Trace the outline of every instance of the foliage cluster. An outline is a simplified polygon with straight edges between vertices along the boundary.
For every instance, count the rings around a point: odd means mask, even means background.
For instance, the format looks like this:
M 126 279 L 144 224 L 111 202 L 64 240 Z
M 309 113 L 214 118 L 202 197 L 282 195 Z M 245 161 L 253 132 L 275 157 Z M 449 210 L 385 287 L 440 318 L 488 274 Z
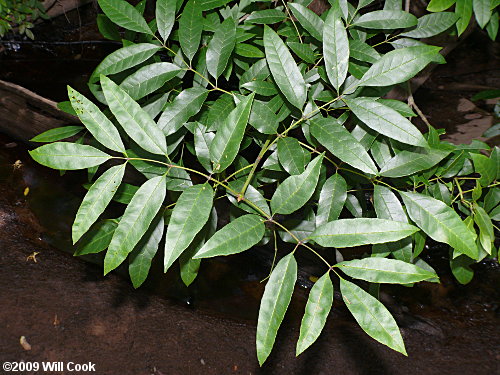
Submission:
M 40 18 L 47 18 L 44 7 L 39 0 L 0 0 L 0 37 L 2 37 L 8 32 L 17 26 L 19 34 L 24 34 L 31 39 L 35 39 L 31 29 L 34 25 L 33 22 Z
M 123 47 L 107 56 L 93 72 L 88 85 L 103 109 L 69 86 L 69 106 L 85 125 L 53 129 L 32 140 L 49 143 L 30 152 L 33 158 L 43 165 L 62 170 L 89 169 L 90 185 L 73 223 L 73 240 L 77 245 L 76 255 L 106 251 L 104 261 L 105 275 L 127 260 L 132 284 L 138 288 L 146 278 L 153 258 L 162 244 L 165 273 L 178 261 L 182 279 L 188 286 L 195 279 L 202 259 L 239 253 L 269 242 L 286 253 L 272 269 L 261 303 L 257 329 L 257 355 L 261 365 L 269 355 L 291 298 L 297 276 L 296 252 L 311 251 L 325 264 L 325 272 L 311 288 L 296 349 L 299 355 L 318 338 L 332 306 L 334 287 L 330 276 L 337 278 L 344 302 L 358 323 L 372 338 L 406 355 L 401 333 L 392 315 L 377 298 L 378 284 L 393 283 L 409 286 L 420 281 L 439 282 L 434 269 L 421 258 L 428 238 L 449 245 L 451 270 L 461 283 L 469 282 L 473 273 L 470 265 L 487 257 L 497 257 L 493 221 L 500 219 L 499 165 L 500 150 L 477 140 L 468 145 L 453 145 L 439 139 L 442 132 L 431 127 L 424 135 L 409 121 L 416 115 L 406 102 L 381 98 L 395 85 L 403 85 L 432 62 L 444 63 L 438 47 L 425 44 L 418 39 L 445 32 L 454 26 L 458 17 L 452 12 L 433 13 L 419 18 L 401 9 L 401 1 L 386 0 L 383 10 L 365 11 L 371 0 L 360 0 L 356 7 L 345 0 L 331 1 L 332 8 L 319 17 L 307 8 L 308 0 L 291 2 L 208 0 L 157 0 L 156 18 L 148 22 L 143 18 L 144 2 L 135 7 L 122 0 L 98 0 L 104 14 L 99 17 L 100 30 L 110 39 L 120 39 L 125 28 Z M 125 205 L 122 217 L 99 219 L 112 199 Z M 350 247 L 367 246 L 372 251 L 359 259 L 342 260 Z M 139 186 L 123 182 L 126 169 L 141 172 L 145 182 Z M 87 137 L 71 142 L 61 140 L 83 133 Z

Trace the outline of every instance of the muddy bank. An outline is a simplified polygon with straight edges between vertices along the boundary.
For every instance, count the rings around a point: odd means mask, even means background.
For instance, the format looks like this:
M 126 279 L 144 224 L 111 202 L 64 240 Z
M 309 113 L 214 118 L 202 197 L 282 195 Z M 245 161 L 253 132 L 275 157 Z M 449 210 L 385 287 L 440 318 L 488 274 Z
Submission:
M 321 339 L 298 359 L 294 356 L 299 324 L 297 317 L 303 310 L 305 292 L 298 285 L 290 311 L 280 332 L 274 352 L 263 368 L 258 367 L 254 347 L 255 326 L 228 314 L 223 318 L 210 312 L 220 310 L 220 305 L 208 309 L 191 309 L 188 304 L 169 300 L 156 293 L 133 289 L 128 281 L 114 274 L 103 277 L 101 268 L 56 250 L 42 240 L 46 231 L 32 212 L 25 186 L 16 183 L 15 175 L 21 172 L 11 159 L 2 158 L 0 168 L 4 177 L 0 180 L 0 337 L 0 361 L 53 361 L 94 362 L 99 374 L 125 374 L 129 375 L 162 374 L 418 374 L 489 374 L 497 372 L 500 358 L 496 350 L 500 345 L 498 300 L 499 268 L 492 263 L 482 263 L 476 267 L 477 277 L 468 287 L 461 287 L 445 274 L 441 274 L 442 285 L 423 283 L 411 289 L 401 287 L 384 290 L 385 302 L 392 310 L 401 327 L 409 356 L 404 357 L 375 342 L 362 332 L 341 304 L 336 303 Z M 205 307 L 222 303 L 234 305 L 253 313 L 256 322 L 260 288 L 253 288 L 251 298 L 236 294 L 223 300 L 205 298 Z M 22 160 L 27 160 L 27 154 L 3 138 L 0 147 Z M 33 348 L 29 351 L 24 350 L 18 341 L 24 335 Z M 54 210 L 53 219 L 55 229 L 62 216 Z

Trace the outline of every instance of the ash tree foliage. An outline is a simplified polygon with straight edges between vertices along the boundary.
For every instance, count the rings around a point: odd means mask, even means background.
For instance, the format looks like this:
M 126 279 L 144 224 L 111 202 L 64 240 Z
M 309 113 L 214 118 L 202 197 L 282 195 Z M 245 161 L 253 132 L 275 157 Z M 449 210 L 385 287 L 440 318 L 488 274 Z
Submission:
M 91 100 L 69 86 L 68 91 L 71 107 L 84 125 L 54 129 L 38 136 L 33 141 L 48 142 L 30 153 L 42 165 L 62 170 L 88 169 L 91 183 L 75 218 L 72 236 L 79 255 L 105 251 L 104 270 L 105 275 L 128 260 L 129 274 L 136 288 L 147 278 L 153 257 L 163 255 L 165 272 L 179 262 L 182 280 L 188 285 L 196 278 L 202 259 L 239 253 L 269 243 L 286 253 L 272 269 L 261 301 L 257 330 L 257 356 L 261 365 L 269 355 L 291 298 L 297 276 L 296 252 L 313 252 L 326 269 L 311 289 L 297 341 L 297 356 L 318 338 L 333 304 L 334 286 L 331 277 L 337 278 L 344 302 L 360 326 L 375 340 L 407 355 L 397 323 L 375 293 L 366 292 L 368 283 L 410 285 L 422 281 L 439 282 L 435 270 L 420 257 L 429 239 L 449 245 L 449 264 L 459 283 L 468 283 L 474 274 L 471 265 L 487 257 L 496 257 L 493 222 L 500 219 L 498 180 L 500 171 L 500 150 L 477 140 L 468 145 L 455 145 L 439 140 L 442 132 L 430 126 L 423 135 L 410 120 L 416 115 L 404 101 L 382 99 L 393 86 L 404 84 L 431 63 L 444 63 L 439 46 L 427 45 L 417 39 L 452 30 L 457 19 L 453 12 L 434 13 L 419 18 L 401 9 L 401 1 L 387 1 L 380 11 L 368 0 L 360 0 L 356 6 L 344 0 L 330 0 L 331 8 L 320 16 L 307 9 L 308 0 L 290 2 L 207 0 L 157 0 L 156 17 L 148 22 L 143 16 L 144 1 L 134 6 L 122 0 L 98 0 L 104 14 L 99 16 L 99 28 L 108 39 L 121 39 L 124 46 L 107 56 L 94 71 L 88 84 L 96 100 Z M 112 199 L 124 205 L 123 215 L 112 219 L 100 219 Z M 367 252 L 358 259 L 343 260 L 342 253 L 355 246 L 365 246 Z M 124 176 L 134 171 L 144 177 L 140 186 L 124 182 Z M 214 208 L 215 200 L 230 207 L 228 220 L 217 220 L 223 212 Z M 77 134 L 84 135 L 76 142 L 60 141 Z

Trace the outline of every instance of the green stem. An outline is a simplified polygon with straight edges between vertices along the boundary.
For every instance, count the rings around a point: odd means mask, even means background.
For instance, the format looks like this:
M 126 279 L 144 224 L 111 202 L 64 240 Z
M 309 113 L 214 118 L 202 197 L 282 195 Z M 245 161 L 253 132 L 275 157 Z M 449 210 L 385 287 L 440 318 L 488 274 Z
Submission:
M 264 154 L 267 150 L 267 146 L 269 145 L 270 141 L 270 137 L 269 137 L 264 144 L 261 149 L 257 157 L 255 162 L 253 163 L 252 168 L 241 190 L 240 195 L 242 197 L 244 197 L 246 190 L 252 179 L 258 165 L 262 158 Z
M 152 159 L 142 158 L 134 158 L 116 157 L 112 157 L 117 159 L 134 160 L 138 160 L 142 161 L 151 162 L 167 166 L 167 167 L 172 168 L 182 169 L 188 172 L 194 173 L 204 177 L 207 181 L 211 181 L 218 185 L 223 187 L 234 195 L 238 197 L 239 193 L 232 189 L 227 185 L 224 182 L 218 181 L 206 174 L 197 170 L 181 166 L 167 163 Z M 267 219 L 270 219 L 270 216 L 253 202 L 244 197 L 241 197 L 240 200 L 242 200 L 260 213 L 264 217 Z

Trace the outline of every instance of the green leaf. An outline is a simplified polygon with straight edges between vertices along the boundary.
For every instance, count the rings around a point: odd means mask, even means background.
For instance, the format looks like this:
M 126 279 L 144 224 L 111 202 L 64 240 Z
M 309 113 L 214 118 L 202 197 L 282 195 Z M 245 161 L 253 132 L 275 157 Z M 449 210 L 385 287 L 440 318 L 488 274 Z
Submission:
M 394 193 L 388 188 L 384 186 L 379 185 L 375 185 L 374 188 L 373 204 L 378 217 L 384 219 L 402 222 L 408 222 L 408 220 L 401 204 Z
M 269 207 L 266 200 L 260 192 L 256 188 L 251 185 L 248 185 L 245 192 L 244 197 L 247 200 L 251 202 L 261 210 L 267 215 L 270 216 L 270 212 Z M 233 192 L 228 191 L 227 195 L 231 203 L 243 210 L 250 213 L 261 214 L 261 212 L 257 210 L 252 206 L 248 204 L 245 200 L 238 202 L 237 197 L 235 197 Z M 238 180 L 231 181 L 228 185 L 229 188 L 238 193 L 241 192 L 243 187 L 245 183 L 245 179 L 236 179 Z
M 408 28 L 417 25 L 417 18 L 408 12 L 396 10 L 379 10 L 364 14 L 353 23 L 353 26 L 372 29 L 387 29 L 392 30 L 400 28 Z
M 91 226 L 99 217 L 104 211 L 112 199 L 119 185 L 121 184 L 125 169 L 126 164 L 122 164 L 110 168 L 100 176 L 90 188 L 83 200 L 76 215 L 72 228 L 72 233 L 73 243 L 76 243 L 80 239 L 82 235 L 88 231 Z
M 374 218 L 356 218 L 352 219 L 342 219 L 328 222 L 318 227 L 309 238 L 312 239 L 320 245 L 326 247 L 338 247 L 336 248 L 350 247 L 396 241 L 415 233 L 419 229 L 414 226 L 406 223 L 389 220 Z
M 334 289 L 328 272 L 318 279 L 310 291 L 300 329 L 300 335 L 297 343 L 296 354 L 298 356 L 317 340 L 325 324 L 327 318 L 332 306 L 333 300 Z
M 235 51 L 236 55 L 251 58 L 261 58 L 265 57 L 265 56 L 264 52 L 260 49 L 250 44 L 244 43 L 237 43 L 235 47 Z
M 254 100 L 253 103 L 249 119 L 248 121 L 250 125 L 260 132 L 266 134 L 276 134 L 279 124 L 277 115 L 270 108 L 268 103 L 256 100 Z
M 273 96 L 278 94 L 278 91 L 276 86 L 274 83 L 266 81 L 256 81 L 258 80 L 254 81 L 248 82 L 242 85 L 241 87 L 246 89 L 252 92 L 255 92 L 255 94 L 265 96 Z
M 203 30 L 203 18 L 201 4 L 200 0 L 189 0 L 185 6 L 179 21 L 179 37 L 180 45 L 185 56 L 191 61 L 198 50 L 201 39 L 201 35 Z
M 309 162 L 311 157 L 309 152 L 305 150 L 300 146 L 299 142 L 296 138 L 290 137 L 284 138 L 279 138 L 277 147 L 278 151 L 278 158 L 281 164 L 286 171 L 291 175 L 297 175 L 303 173 L 305 169 L 305 167 Z
M 277 9 L 267 9 L 265 10 L 261 10 L 252 12 L 245 20 L 246 23 L 257 24 L 272 24 L 284 21 L 286 16 L 283 12 Z
M 104 275 L 117 268 L 122 263 L 144 235 L 161 207 L 166 195 L 166 180 L 165 176 L 158 176 L 147 181 L 141 186 L 127 207 L 115 231 L 104 260 Z
M 498 11 L 494 11 L 491 16 L 489 21 L 486 26 L 486 29 L 489 36 L 492 41 L 496 40 L 500 26 L 499 13 Z
M 176 65 L 164 62 L 160 62 L 147 65 L 141 68 L 123 80 L 119 86 L 134 100 L 138 100 L 151 93 L 161 88 L 167 82 L 178 75 L 183 69 L 180 68 Z
M 441 12 L 449 8 L 454 4 L 456 0 L 431 0 L 427 6 L 427 10 L 431 12 Z
M 308 31 L 311 36 L 319 41 L 323 41 L 323 33 L 324 21 L 317 15 L 312 11 L 301 4 L 297 3 L 289 3 L 288 6 L 291 10 L 293 14 L 297 19 L 302 27 Z
M 266 79 L 270 74 L 269 68 L 268 68 L 266 59 L 261 59 L 251 66 L 241 77 L 239 83 L 240 87 L 246 83 L 258 80 L 261 81 Z
M 450 154 L 451 150 L 448 150 L 419 148 L 414 151 L 404 150 L 398 153 L 392 158 L 386 162 L 380 172 L 381 176 L 392 177 L 397 177 L 408 176 L 414 173 L 431 168 L 436 165 L 448 155 Z
M 179 258 L 180 270 L 181 279 L 187 287 L 194 281 L 198 274 L 201 262 L 201 259 L 193 259 L 193 257 L 205 243 L 207 238 L 209 238 L 215 233 L 217 225 L 218 217 L 216 209 L 212 208 L 210 217 L 207 223 L 202 230 L 198 233 L 193 241 L 187 249 L 183 252 Z
M 271 200 L 271 209 L 273 213 L 288 214 L 292 213 L 300 208 L 310 199 L 313 194 L 317 184 L 319 176 L 321 164 L 323 159 L 323 153 L 310 162 L 303 174 L 290 176 L 281 183 L 276 190 Z
M 166 136 L 176 132 L 193 116 L 197 114 L 200 110 L 207 97 L 209 92 L 207 89 L 200 87 L 193 87 L 182 91 L 175 99 L 174 101 L 166 106 L 158 122 L 158 126 Z
M 455 12 L 459 18 L 456 24 L 458 35 L 459 37 L 463 33 L 469 24 L 470 20 L 472 16 L 472 0 L 457 0 L 455 7 Z
M 193 240 L 198 232 L 202 229 L 209 218 L 212 209 L 214 192 L 209 184 L 205 183 L 192 186 L 186 189 L 181 195 L 177 201 L 172 213 L 167 230 L 165 244 L 164 272 L 166 272 Z
M 388 310 L 375 298 L 356 285 L 343 279 L 340 279 L 340 287 L 343 299 L 347 307 L 363 330 L 370 336 L 381 343 L 407 356 L 402 337 L 398 327 L 394 319 Z
M 242 252 L 250 248 L 258 243 L 263 238 L 265 231 L 264 219 L 256 215 L 249 214 L 241 216 L 226 225 L 214 234 L 196 254 L 194 257 L 196 259 L 230 255 Z
M 165 137 L 159 128 L 147 113 L 123 90 L 107 77 L 101 75 L 101 83 L 105 97 L 111 111 L 125 131 L 137 144 L 145 150 L 154 154 L 167 154 L 167 146 Z
M 321 190 L 318 205 L 316 220 L 316 226 L 319 226 L 327 222 L 337 220 L 342 210 L 347 198 L 347 184 L 344 178 L 338 173 L 336 173 L 326 180 Z
M 30 139 L 31 142 L 53 142 L 68 138 L 73 136 L 81 132 L 85 128 L 81 126 L 65 126 L 63 127 L 59 127 L 50 129 Z
M 447 243 L 457 251 L 470 257 L 475 259 L 478 255 L 478 250 L 473 237 L 471 233 L 455 211 L 444 203 L 438 200 L 419 193 L 399 192 L 405 204 L 408 214 L 414 223 L 425 232 L 428 236 L 437 241 Z
M 226 5 L 230 0 L 199 0 L 199 3 L 203 11 L 207 11 L 210 10 Z
M 329 117 L 325 119 L 315 119 L 310 121 L 311 126 L 310 129 L 313 136 L 329 151 L 344 162 L 366 173 L 377 175 L 378 171 L 377 168 L 365 149 L 354 137 L 351 133 L 333 117 Z
M 408 223 L 408 219 L 404 210 L 400 202 L 394 193 L 387 187 L 379 185 L 374 185 L 373 204 L 378 218 Z M 385 248 L 393 254 L 396 259 L 409 263 L 413 260 L 412 243 L 411 237 L 407 237 L 397 241 L 385 244 Z
M 415 117 L 417 116 L 410 107 L 409 105 L 403 102 L 398 100 L 388 99 L 377 99 L 377 101 L 393 109 L 405 117 Z
M 347 75 L 349 56 L 349 44 L 346 30 L 340 15 L 340 10 L 338 6 L 334 6 L 329 12 L 323 29 L 323 54 L 326 70 L 329 80 L 338 92 Z
M 207 130 L 212 131 L 217 130 L 224 121 L 235 107 L 233 96 L 228 94 L 223 94 L 211 105 L 208 114 L 206 122 L 207 124 Z
M 118 225 L 118 221 L 114 219 L 109 219 L 107 220 L 103 220 L 93 225 L 91 229 L 86 233 L 82 237 L 78 243 L 74 256 L 78 256 L 82 255 L 98 253 L 105 250 L 109 245 L 115 230 Z
M 411 122 L 394 110 L 370 98 L 356 98 L 348 101 L 347 103 L 352 112 L 362 121 L 373 130 L 403 143 L 423 147 L 428 147 L 428 144 L 420 132 Z
M 450 267 L 455 278 L 463 285 L 468 284 L 472 279 L 474 275 L 474 271 L 469 267 L 476 262 L 474 260 L 464 255 L 461 255 L 454 259 L 450 259 Z
M 102 14 L 98 14 L 96 20 L 99 32 L 106 38 L 112 40 L 119 41 L 121 40 L 121 36 L 118 30 L 118 29 L 117 25 L 112 22 L 106 15 Z
M 297 276 L 297 264 L 292 252 L 290 254 L 282 258 L 272 272 L 270 278 L 266 285 L 260 306 L 257 327 L 256 343 L 258 360 L 261 367 L 271 352 L 277 333 L 285 314 L 291 299 Z
M 175 22 L 176 6 L 176 1 L 172 0 L 156 0 L 156 9 L 155 13 L 156 17 L 156 22 L 158 29 L 160 35 L 164 42 L 166 42 L 170 34 Z
M 388 283 L 403 284 L 412 283 L 435 278 L 437 277 L 436 273 L 428 271 L 409 263 L 398 260 L 376 257 L 371 257 L 362 259 L 341 262 L 335 265 L 347 275 L 354 278 L 376 283 Z
M 486 211 L 480 206 L 475 203 L 473 207 L 474 217 L 474 221 L 478 226 L 480 231 L 479 238 L 481 244 L 483 248 L 487 253 L 491 255 L 494 239 L 495 241 L 495 236 L 492 222 Z
M 481 175 L 480 179 L 478 181 L 483 187 L 487 186 L 495 180 L 497 172 L 497 167 L 492 159 L 480 154 L 471 154 L 472 159 L 474 163 L 474 167 L 475 171 Z
M 486 0 L 473 0 L 473 9 L 478 25 L 482 28 L 484 28 L 489 21 L 491 17 L 490 1 Z
M 125 148 L 123 144 L 119 133 L 115 126 L 100 110 L 97 106 L 80 93 L 68 86 L 68 94 L 71 104 L 81 121 L 98 142 L 109 149 L 120 152 L 125 152 Z
M 317 57 L 317 56 L 313 50 L 309 45 L 300 43 L 298 42 L 287 42 L 287 44 L 296 55 L 305 62 L 308 63 L 312 64 L 316 61 Z
M 142 33 L 154 35 L 153 33 L 139 11 L 134 6 L 123 0 L 98 0 L 99 5 L 109 19 L 116 24 L 126 29 Z
M 223 171 L 232 164 L 239 150 L 249 118 L 253 100 L 255 94 L 251 94 L 240 101 L 236 107 L 229 115 L 218 129 L 215 137 L 210 146 L 210 156 L 214 166 L 214 171 L 218 173 Z
M 217 29 L 208 45 L 206 56 L 206 61 L 208 72 L 216 79 L 224 72 L 236 43 L 236 23 L 233 18 L 226 18 Z
M 356 39 L 350 39 L 349 42 L 349 49 L 350 57 L 360 61 L 371 63 L 375 63 L 381 57 L 379 53 L 372 47 L 366 43 L 360 40 Z
M 150 269 L 152 260 L 156 254 L 163 235 L 165 225 L 163 215 L 159 214 L 153 221 L 150 227 L 146 233 L 136 246 L 130 255 L 129 260 L 129 274 L 134 288 L 141 286 L 146 279 Z
M 138 186 L 132 185 L 126 183 L 122 183 L 118 188 L 114 196 L 113 195 L 113 200 L 118 202 L 121 203 L 126 204 L 130 203 L 131 200 L 133 196 L 137 191 L 139 188 Z
M 269 26 L 264 26 L 264 44 L 267 61 L 270 70 L 276 83 L 286 98 L 293 105 L 301 110 L 307 98 L 307 93 L 304 79 L 297 66 L 291 54 L 286 46 L 279 36 Z
M 209 148 L 212 141 L 216 134 L 210 132 L 206 132 L 206 127 L 196 122 L 197 126 L 195 127 L 194 138 L 194 143 L 196 155 L 200 163 L 208 172 L 212 173 L 212 167 L 210 159 Z
M 419 18 L 417 26 L 414 30 L 412 30 L 399 35 L 412 38 L 426 38 L 437 35 L 445 31 L 449 28 L 454 25 L 458 18 L 456 14 L 449 12 L 442 12 L 438 13 L 433 13 L 425 15 Z
M 43 165 L 54 169 L 67 170 L 73 170 L 89 168 L 99 165 L 110 159 L 111 156 L 91 146 L 81 144 L 66 142 L 57 142 L 55 143 L 47 144 L 37 148 L 35 150 L 29 151 L 30 156 L 37 162 Z
M 375 63 L 370 68 L 363 76 L 357 84 L 361 86 L 388 86 L 407 81 L 413 77 L 435 58 L 441 48 L 433 46 L 418 46 L 397 49 L 387 53 Z
M 375 139 L 371 145 L 370 152 L 377 165 L 383 167 L 392 157 L 391 150 L 389 146 L 389 142 L 387 138 L 381 138 L 379 139 Z

